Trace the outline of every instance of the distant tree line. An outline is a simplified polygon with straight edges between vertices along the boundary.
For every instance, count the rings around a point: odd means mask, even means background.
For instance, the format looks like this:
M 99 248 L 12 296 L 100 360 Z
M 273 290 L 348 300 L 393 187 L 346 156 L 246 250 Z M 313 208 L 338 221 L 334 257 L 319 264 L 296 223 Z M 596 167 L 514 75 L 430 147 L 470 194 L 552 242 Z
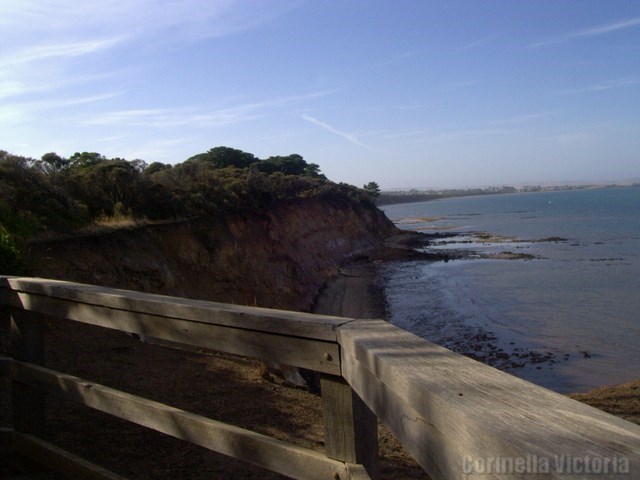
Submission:
M 391 191 L 381 192 L 378 201 L 378 205 L 387 205 L 391 204 L 419 202 L 453 197 L 498 194 L 515 193 L 519 190 L 511 186 L 501 186 L 499 187 L 476 188 L 462 189 L 428 190 L 418 190 L 414 189 L 407 191 Z
M 326 198 L 358 204 L 373 204 L 372 194 L 347 184 L 337 184 L 326 179 L 317 164 L 307 162 L 298 154 L 260 159 L 252 154 L 228 147 L 216 147 L 174 165 L 106 157 L 96 152 L 79 152 L 65 158 L 53 153 L 46 153 L 39 159 L 22 157 L 0 150 L 0 246 L 7 255 L 13 255 L 12 241 L 24 239 L 46 232 L 68 233 L 109 217 L 125 217 L 135 220 L 157 221 L 161 220 L 208 217 L 233 213 L 265 210 L 276 202 L 307 198 Z
M 508 186 L 496 186 L 481 188 L 453 189 L 435 190 L 420 190 L 414 189 L 406 191 L 389 191 L 381 192 L 377 198 L 377 205 L 383 205 L 419 202 L 445 198 L 469 196 L 520 193 L 555 191 L 577 190 L 591 187 L 591 184 L 577 185 L 551 185 L 547 186 L 533 185 L 527 185 L 518 187 Z M 367 184 L 363 188 L 367 191 Z

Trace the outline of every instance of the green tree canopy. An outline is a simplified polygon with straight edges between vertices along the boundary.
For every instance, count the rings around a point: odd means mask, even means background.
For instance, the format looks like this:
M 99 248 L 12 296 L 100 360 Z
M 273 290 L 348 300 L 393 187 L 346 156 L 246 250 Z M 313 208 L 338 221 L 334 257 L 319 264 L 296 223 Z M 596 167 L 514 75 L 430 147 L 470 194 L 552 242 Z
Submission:
M 303 157 L 297 154 L 293 154 L 288 156 L 273 156 L 261 161 L 258 165 L 258 169 L 263 172 L 269 174 L 280 172 L 286 175 L 304 175 L 306 167 L 308 166 L 307 162 L 303 158 Z
M 191 157 L 186 161 L 207 161 L 217 168 L 224 168 L 230 166 L 238 168 L 247 168 L 252 164 L 257 162 L 258 160 L 254 155 L 237 149 L 222 146 L 213 148 L 204 153 L 198 154 Z
M 369 194 L 375 198 L 376 198 L 380 195 L 381 191 L 380 187 L 379 186 L 375 181 L 371 181 L 363 186 L 363 189 L 369 193 Z
M 83 153 L 75 152 L 69 159 L 69 165 L 71 169 L 75 170 L 79 170 L 88 168 L 92 167 L 105 160 L 107 158 L 96 152 L 81 152 Z
M 47 153 L 38 160 L 16 156 L 0 150 L 0 222 L 11 234 L 26 237 L 48 230 L 67 232 L 105 217 L 124 214 L 133 218 L 154 220 L 201 217 L 267 209 L 276 202 L 315 197 L 339 201 L 371 203 L 372 198 L 360 189 L 344 184 L 335 184 L 322 175 L 318 164 L 308 163 L 300 155 L 274 156 L 261 160 L 250 153 L 227 147 L 216 147 L 173 166 L 156 162 L 149 165 L 138 159 L 130 161 L 120 158 L 108 158 L 96 152 L 77 152 L 67 159 L 53 152 Z

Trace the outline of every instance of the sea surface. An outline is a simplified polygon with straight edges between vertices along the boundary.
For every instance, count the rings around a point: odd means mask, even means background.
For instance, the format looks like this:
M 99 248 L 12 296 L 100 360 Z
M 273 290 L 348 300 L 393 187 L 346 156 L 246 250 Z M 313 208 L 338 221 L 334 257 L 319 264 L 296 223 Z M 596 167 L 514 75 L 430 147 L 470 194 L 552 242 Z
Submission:
M 383 210 L 400 228 L 432 233 L 457 234 L 448 238 L 437 239 L 431 249 L 467 252 L 467 258 L 445 262 L 396 262 L 385 267 L 386 295 L 391 322 L 431 341 L 464 353 L 474 352 L 475 358 L 496 360 L 497 366 L 517 376 L 562 393 L 585 391 L 598 386 L 617 384 L 640 378 L 640 187 L 608 188 L 451 198 L 417 203 L 385 206 Z

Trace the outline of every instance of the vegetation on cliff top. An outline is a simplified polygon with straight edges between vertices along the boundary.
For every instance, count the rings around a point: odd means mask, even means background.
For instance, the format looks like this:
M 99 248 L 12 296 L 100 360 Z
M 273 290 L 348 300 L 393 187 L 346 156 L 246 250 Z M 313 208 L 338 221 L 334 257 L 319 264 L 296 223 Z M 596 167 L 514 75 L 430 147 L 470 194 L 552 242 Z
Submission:
M 278 202 L 309 198 L 320 198 L 357 205 L 373 205 L 374 199 L 368 192 L 350 185 L 331 182 L 321 173 L 318 165 L 307 162 L 298 154 L 260 159 L 252 154 L 228 147 L 216 147 L 174 165 L 106 157 L 96 152 L 81 152 L 65 158 L 50 152 L 37 159 L 22 157 L 0 150 L 0 227 L 3 233 L 1 258 L 13 258 L 17 256 L 16 242 L 43 234 L 54 233 L 68 234 L 82 228 L 111 221 L 124 220 L 131 222 L 200 218 L 238 213 L 263 211 Z
M 276 156 L 262 160 L 249 153 L 226 147 L 218 147 L 192 157 L 176 165 L 153 163 L 149 165 L 140 160 L 109 159 L 96 152 L 76 153 L 69 158 L 63 158 L 54 153 L 47 153 L 38 160 L 13 155 L 0 150 L 0 224 L 12 235 L 25 238 L 47 231 L 68 232 L 100 221 L 106 218 L 121 217 L 150 221 L 208 216 L 240 212 L 264 210 L 275 202 L 314 197 L 343 199 L 360 203 L 372 203 L 372 197 L 363 190 L 349 185 L 333 183 L 320 173 L 319 165 L 306 162 L 300 155 Z

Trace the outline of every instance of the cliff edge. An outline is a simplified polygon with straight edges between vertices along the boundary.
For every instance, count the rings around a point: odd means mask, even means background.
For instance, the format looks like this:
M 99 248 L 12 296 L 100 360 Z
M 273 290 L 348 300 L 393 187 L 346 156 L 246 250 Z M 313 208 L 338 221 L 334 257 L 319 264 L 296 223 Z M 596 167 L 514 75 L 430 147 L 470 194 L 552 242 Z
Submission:
M 328 279 L 336 275 L 340 266 L 346 261 L 371 254 L 382 247 L 385 240 L 398 231 L 381 211 L 374 207 L 349 202 L 314 198 L 283 202 L 259 213 L 236 214 L 198 220 L 153 224 L 53 240 L 31 241 L 26 255 L 33 275 L 119 288 L 232 303 L 308 311 L 313 305 L 315 296 Z

